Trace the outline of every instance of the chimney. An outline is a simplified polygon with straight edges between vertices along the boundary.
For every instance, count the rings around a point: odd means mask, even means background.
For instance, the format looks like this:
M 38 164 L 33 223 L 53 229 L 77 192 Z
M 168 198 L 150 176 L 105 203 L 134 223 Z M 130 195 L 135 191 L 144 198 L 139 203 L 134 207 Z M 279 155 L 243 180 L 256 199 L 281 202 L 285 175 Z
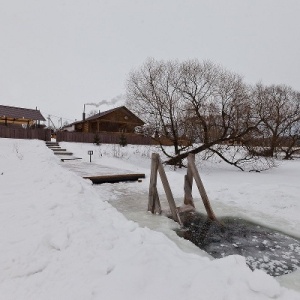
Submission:
M 85 121 L 85 105 L 84 103 L 84 108 L 82 116 L 82 120 Z

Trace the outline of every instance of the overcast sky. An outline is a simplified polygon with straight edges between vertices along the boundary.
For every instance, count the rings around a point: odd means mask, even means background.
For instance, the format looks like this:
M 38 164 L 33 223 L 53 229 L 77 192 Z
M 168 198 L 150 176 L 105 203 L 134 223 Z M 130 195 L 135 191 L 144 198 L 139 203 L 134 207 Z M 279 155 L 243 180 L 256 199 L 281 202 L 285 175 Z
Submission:
M 208 59 L 244 76 L 246 82 L 253 84 L 260 81 L 266 84 L 287 84 L 300 91 L 300 0 L 129 0 L 0 0 L 0 104 L 30 108 L 38 107 L 46 118 L 49 114 L 71 120 L 81 119 L 84 103 L 107 101 L 125 93 L 125 83 L 131 70 L 142 65 L 147 58 L 184 60 L 194 58 L 201 60 Z M 88 106 L 87 111 L 96 107 Z M 99 110 L 107 108 L 103 105 Z

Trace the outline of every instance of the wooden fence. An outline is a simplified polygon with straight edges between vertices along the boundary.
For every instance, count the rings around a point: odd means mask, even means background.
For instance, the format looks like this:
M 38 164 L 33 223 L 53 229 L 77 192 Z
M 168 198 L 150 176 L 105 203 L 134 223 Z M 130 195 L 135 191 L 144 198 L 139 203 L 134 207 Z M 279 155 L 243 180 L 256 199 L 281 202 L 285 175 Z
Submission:
M 69 132 L 65 131 L 58 131 L 56 134 L 56 141 L 59 142 L 65 141 L 66 142 L 71 142 L 90 143 L 94 143 L 96 134 L 94 133 Z M 150 137 L 145 137 L 141 135 L 136 134 L 124 133 L 126 140 L 127 144 L 146 145 L 154 145 L 157 143 Z M 105 144 L 120 144 L 121 133 L 107 132 L 99 132 L 97 134 L 99 138 L 99 142 Z
M 27 129 L 14 127 L 4 126 L 0 125 L 0 138 L 4 138 L 23 139 L 37 139 L 46 141 L 50 141 L 51 139 L 51 130 L 49 129 L 43 129 L 39 128 L 35 129 Z

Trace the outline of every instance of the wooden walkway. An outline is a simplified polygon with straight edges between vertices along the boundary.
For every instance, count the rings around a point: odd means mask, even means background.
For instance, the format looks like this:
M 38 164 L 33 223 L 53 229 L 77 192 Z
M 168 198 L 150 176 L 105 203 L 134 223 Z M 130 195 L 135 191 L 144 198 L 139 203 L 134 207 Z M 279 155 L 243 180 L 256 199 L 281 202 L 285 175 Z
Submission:
M 137 181 L 143 178 L 145 178 L 145 174 L 137 173 L 133 173 L 133 172 L 110 167 L 106 167 L 92 162 L 72 161 L 65 161 L 61 165 L 66 168 L 74 172 L 84 178 L 91 180 L 94 184 L 109 183 L 113 183 L 125 181 Z
M 73 156 L 73 153 L 69 152 L 65 149 L 61 149 L 58 143 L 54 142 L 47 142 L 46 145 L 60 158 L 62 166 L 74 172 L 79 175 L 85 179 L 91 180 L 94 184 L 109 183 L 113 183 L 125 181 L 139 181 L 143 178 L 145 178 L 145 174 L 137 173 L 133 173 L 133 172 L 110 167 L 106 167 L 92 162 L 85 162 L 81 161 L 80 162 L 81 158 Z

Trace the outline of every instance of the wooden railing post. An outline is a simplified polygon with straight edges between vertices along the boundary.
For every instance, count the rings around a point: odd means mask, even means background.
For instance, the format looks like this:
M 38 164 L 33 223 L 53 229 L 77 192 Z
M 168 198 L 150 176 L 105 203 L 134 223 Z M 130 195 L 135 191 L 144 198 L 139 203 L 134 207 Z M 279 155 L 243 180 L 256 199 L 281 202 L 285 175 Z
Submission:
M 184 178 L 184 204 L 186 205 L 190 205 L 194 207 L 195 207 L 192 194 L 193 176 L 191 168 L 189 163 L 188 162 L 187 173 Z M 190 154 L 192 160 L 195 162 L 195 156 L 194 154 Z
M 208 217 L 212 220 L 217 220 L 215 215 L 212 209 L 207 195 L 203 184 L 198 171 L 196 167 L 195 162 L 192 156 L 190 155 L 187 157 L 189 166 L 191 170 L 197 186 L 199 190 L 201 197 L 207 213 Z
M 168 180 L 161 161 L 159 156 L 157 153 L 153 153 L 151 159 L 151 167 L 150 184 L 149 188 L 148 207 L 148 211 L 151 211 L 153 213 L 161 213 L 161 207 L 158 194 L 157 187 L 157 173 L 159 173 L 166 195 L 170 208 L 173 220 L 177 221 L 181 226 L 182 224 L 172 193 Z
M 150 184 L 149 188 L 148 205 L 148 211 L 150 211 L 153 213 L 161 213 L 161 207 L 157 190 L 157 177 L 158 167 L 159 157 L 157 153 L 153 153 L 151 159 L 151 167 Z
M 182 223 L 176 206 L 172 192 L 167 178 L 166 174 L 159 156 L 158 157 L 158 169 L 161 179 L 166 195 L 169 205 L 171 210 L 172 218 L 176 221 L 181 225 L 182 225 Z

